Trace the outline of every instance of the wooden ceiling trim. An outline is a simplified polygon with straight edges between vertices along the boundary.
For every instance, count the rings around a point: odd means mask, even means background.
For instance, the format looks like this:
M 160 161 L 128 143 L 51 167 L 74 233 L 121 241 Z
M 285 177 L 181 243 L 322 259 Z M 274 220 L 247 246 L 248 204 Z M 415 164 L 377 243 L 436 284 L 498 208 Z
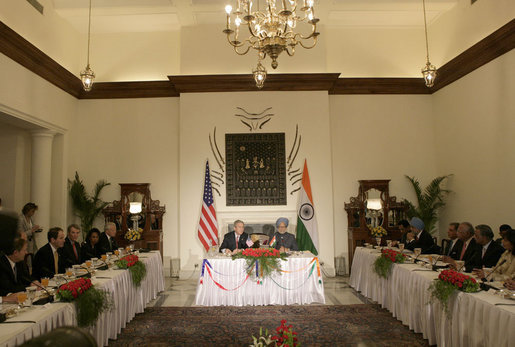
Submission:
M 143 98 L 166 97 L 178 97 L 179 93 L 175 89 L 173 84 L 169 81 L 165 80 L 165 81 L 120 82 L 98 82 L 94 83 L 92 90 L 86 93 L 81 87 L 80 92 L 79 99 L 105 99 L 128 98 Z
M 237 75 L 168 76 L 169 81 L 115 82 L 96 82 L 90 92 L 84 92 L 79 78 L 60 65 L 51 58 L 0 21 L 0 52 L 31 71 L 78 99 L 142 98 L 157 97 L 178 97 L 180 93 L 258 91 L 251 74 Z M 431 94 L 448 85 L 478 68 L 515 48 L 515 19 L 514 19 L 453 59 L 438 69 L 438 76 L 434 88 L 426 88 L 422 78 L 338 78 L 339 73 L 289 74 L 268 74 L 263 91 L 328 91 L 331 95 L 354 94 Z
M 81 87 L 81 83 L 80 79 L 67 70 L 43 52 L 22 37 L 13 30 L 0 21 L 0 52 L 19 64 L 61 89 L 75 97 L 78 97 Z
M 251 74 L 243 74 L 239 75 L 195 75 L 185 76 L 181 75 L 175 76 L 168 76 L 171 81 L 179 93 L 208 92 L 236 92 L 259 91 Z M 327 91 L 332 87 L 338 78 L 339 73 L 320 73 L 316 74 L 269 74 L 261 91 L 313 91 L 322 90 Z
M 471 47 L 438 69 L 438 74 L 432 89 L 433 93 L 457 80 L 491 61 L 515 48 L 515 18 L 505 25 Z

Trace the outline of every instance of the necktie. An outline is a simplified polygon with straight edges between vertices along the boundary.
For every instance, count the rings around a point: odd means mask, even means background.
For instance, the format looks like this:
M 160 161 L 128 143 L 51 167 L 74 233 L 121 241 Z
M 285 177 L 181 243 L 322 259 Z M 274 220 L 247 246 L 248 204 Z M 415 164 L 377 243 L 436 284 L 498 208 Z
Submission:
M 112 246 L 112 240 L 113 239 L 109 238 L 109 247 L 111 252 L 112 250 L 113 247 Z
M 58 268 L 58 264 L 59 258 L 58 253 L 56 250 L 54 253 L 54 268 L 55 274 L 58 274 L 59 273 Z
M 14 277 L 16 283 L 17 281 L 17 273 L 16 262 L 13 267 Z
M 482 258 L 484 258 L 486 251 L 486 250 L 483 246 L 482 251 Z
M 460 260 L 462 260 L 466 251 L 466 249 L 468 245 L 468 244 L 465 243 L 462 248 L 462 251 L 460 256 Z
M 76 260 L 78 261 L 78 257 L 79 259 L 78 255 L 75 244 L 76 243 L 72 241 L 72 245 Z
M 238 245 L 239 243 L 239 237 L 241 236 L 237 235 L 236 238 L 236 249 L 239 249 Z

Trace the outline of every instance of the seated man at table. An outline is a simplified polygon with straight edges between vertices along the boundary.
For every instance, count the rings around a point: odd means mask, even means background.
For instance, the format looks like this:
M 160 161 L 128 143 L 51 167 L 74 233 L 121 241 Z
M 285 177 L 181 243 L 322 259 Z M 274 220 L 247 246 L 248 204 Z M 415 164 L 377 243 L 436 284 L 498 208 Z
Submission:
M 456 260 L 464 261 L 465 263 L 465 267 L 467 266 L 472 269 L 473 265 L 473 257 L 477 251 L 481 252 L 480 247 L 476 243 L 474 236 L 474 229 L 471 223 L 467 222 L 461 222 L 458 228 L 458 237 L 462 242 L 462 246 L 459 251 L 458 256 Z M 448 263 L 450 263 L 452 268 L 460 270 L 457 265 L 456 261 L 452 257 L 445 256 L 443 260 Z
M 225 235 L 219 251 L 222 253 L 231 254 L 235 254 L 251 246 L 253 242 L 248 239 L 248 234 L 244 232 L 244 222 L 240 220 L 236 220 L 234 223 L 234 230 L 226 234 Z
M 494 235 L 492 229 L 488 225 L 480 224 L 475 227 L 475 234 L 474 238 L 479 246 L 471 260 L 466 266 L 466 271 L 469 272 L 474 268 L 480 269 L 484 267 L 490 268 L 495 266 L 504 251 L 504 248 L 496 243 L 493 239 Z
M 447 233 L 450 240 L 447 246 L 443 251 L 443 256 L 448 256 L 454 259 L 454 260 L 458 260 L 463 243 L 458 237 L 458 231 L 459 223 L 454 222 L 449 224 Z
M 429 233 L 424 230 L 425 224 L 421 219 L 417 217 L 413 217 L 410 221 L 411 229 L 414 233 L 407 233 L 407 243 L 405 248 L 413 251 L 416 248 L 421 248 L 421 253 L 424 254 L 430 253 L 433 251 L 434 243 L 433 239 Z
M 99 240 L 98 244 L 99 244 L 100 253 L 105 254 L 108 252 L 113 252 L 118 249 L 118 246 L 115 239 L 116 231 L 116 224 L 112 222 L 105 223 L 104 232 L 100 234 Z
M 399 243 L 406 244 L 407 242 L 407 234 L 411 232 L 411 228 L 409 223 L 407 220 L 403 219 L 397 224 L 401 233 L 402 233 L 401 236 L 400 240 L 393 240 L 392 242 L 392 246 L 398 246 Z
M 287 232 L 287 228 L 290 221 L 286 218 L 279 218 L 276 222 L 277 231 L 270 242 L 270 245 L 282 253 L 287 252 L 291 250 L 298 251 L 298 246 L 294 235 Z M 274 243 L 274 245 L 271 244 Z
M 67 237 L 65 238 L 65 242 L 62 251 L 64 260 L 65 268 L 69 268 L 74 265 L 81 264 L 81 249 L 80 245 L 77 241 L 79 237 L 80 233 L 80 227 L 76 224 L 70 224 L 67 229 Z
M 47 234 L 48 243 L 37 251 L 34 260 L 33 272 L 32 277 L 40 281 L 44 277 L 52 278 L 56 273 L 65 273 L 64 258 L 63 260 L 62 250 L 65 240 L 64 231 L 58 227 L 52 227 Z
M 25 256 L 27 252 L 27 240 L 24 232 L 24 237 L 20 235 L 15 239 L 11 247 L 6 249 L 3 253 L 0 254 L 0 296 L 3 297 L 3 301 L 11 301 L 6 296 L 11 293 L 25 291 L 25 288 L 31 285 L 30 276 L 28 268 L 24 261 Z

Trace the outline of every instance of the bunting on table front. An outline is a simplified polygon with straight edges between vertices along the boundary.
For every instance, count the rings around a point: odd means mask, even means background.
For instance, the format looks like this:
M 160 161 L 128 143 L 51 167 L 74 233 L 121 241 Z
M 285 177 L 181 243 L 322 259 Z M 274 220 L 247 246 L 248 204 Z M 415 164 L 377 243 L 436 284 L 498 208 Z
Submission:
M 209 164 L 206 160 L 205 171 L 205 176 L 204 187 L 200 217 L 198 228 L 198 237 L 207 252 L 210 248 L 210 247 L 218 244 L 218 226 L 217 222 L 211 183 Z
M 297 206 L 298 213 L 298 217 L 296 231 L 296 237 L 299 250 L 307 250 L 316 255 L 318 255 L 318 236 L 317 223 L 314 206 L 310 182 L 307 165 L 307 161 L 305 160 L 303 172 L 301 189 L 299 193 L 298 208 Z

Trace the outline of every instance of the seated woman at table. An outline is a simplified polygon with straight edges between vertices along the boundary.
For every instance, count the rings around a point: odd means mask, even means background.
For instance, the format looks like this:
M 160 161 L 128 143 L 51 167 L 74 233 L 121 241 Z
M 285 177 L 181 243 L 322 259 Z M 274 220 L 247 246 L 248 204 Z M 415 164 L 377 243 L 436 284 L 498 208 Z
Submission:
M 289 224 L 289 220 L 286 218 L 279 218 L 276 222 L 277 231 L 270 242 L 270 244 L 275 243 L 272 247 L 276 249 L 280 250 L 281 253 L 291 251 L 289 250 L 297 251 L 299 250 L 294 235 L 286 232 L 287 228 Z
M 515 276 L 515 230 L 511 229 L 506 232 L 503 236 L 502 242 L 503 246 L 506 250 L 501 256 L 495 267 L 495 269 L 491 275 L 487 279 L 497 281 L 502 281 L 510 279 Z M 484 269 L 474 269 L 473 272 L 478 278 L 484 279 L 489 274 L 485 274 Z
M 100 251 L 99 242 L 100 232 L 97 228 L 93 228 L 87 233 L 86 240 L 83 244 L 81 248 L 82 261 L 90 260 L 92 258 L 100 258 L 101 254 L 101 249 Z

